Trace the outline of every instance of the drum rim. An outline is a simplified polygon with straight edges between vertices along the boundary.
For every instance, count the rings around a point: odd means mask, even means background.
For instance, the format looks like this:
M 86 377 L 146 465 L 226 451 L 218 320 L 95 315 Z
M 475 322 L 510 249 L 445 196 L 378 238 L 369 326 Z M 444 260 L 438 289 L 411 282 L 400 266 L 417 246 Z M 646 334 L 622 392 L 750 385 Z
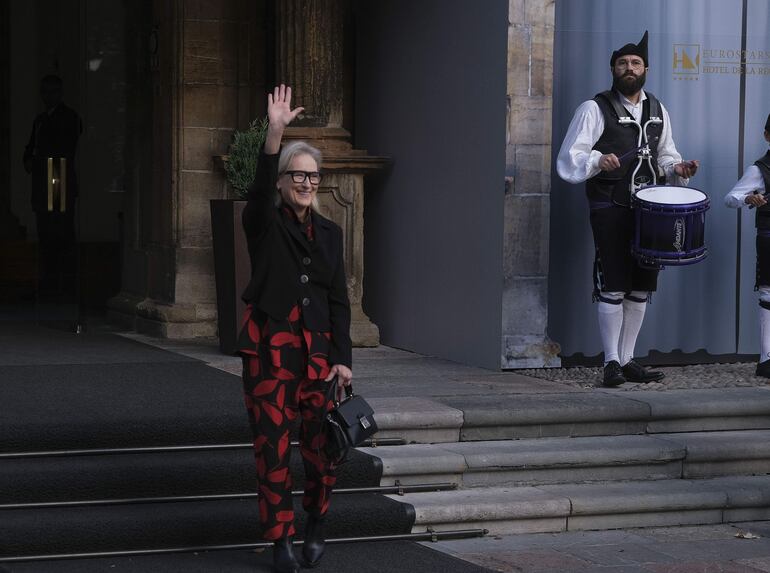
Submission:
M 640 248 L 632 244 L 632 255 L 637 258 L 647 257 L 664 262 L 678 261 L 696 258 L 707 252 L 707 246 L 705 245 L 697 248 L 682 252 L 680 257 L 676 257 L 677 253 L 670 251 L 662 251 Z M 661 253 L 667 256 L 659 256 L 655 253 Z
M 710 202 L 705 202 L 685 204 L 669 204 L 653 203 L 640 200 L 634 205 L 638 212 L 642 211 L 650 213 L 664 213 L 669 215 L 684 216 L 702 213 L 710 210 Z
M 708 256 L 708 250 L 705 250 L 694 257 L 679 259 L 672 259 L 636 257 L 637 262 L 640 266 L 652 268 L 662 269 L 666 266 L 685 266 L 698 263 L 709 257 Z
M 644 205 L 650 205 L 680 208 L 686 208 L 700 206 L 704 206 L 708 210 L 710 203 L 710 197 L 703 190 L 693 187 L 687 187 L 679 185 L 674 186 L 664 185 L 646 186 L 632 194 L 632 203 L 638 203 Z M 685 203 L 663 203 L 655 202 L 642 198 L 638 196 L 639 193 L 651 189 L 665 188 L 667 187 L 671 187 L 690 190 L 698 192 L 703 195 L 703 199 L 695 202 Z

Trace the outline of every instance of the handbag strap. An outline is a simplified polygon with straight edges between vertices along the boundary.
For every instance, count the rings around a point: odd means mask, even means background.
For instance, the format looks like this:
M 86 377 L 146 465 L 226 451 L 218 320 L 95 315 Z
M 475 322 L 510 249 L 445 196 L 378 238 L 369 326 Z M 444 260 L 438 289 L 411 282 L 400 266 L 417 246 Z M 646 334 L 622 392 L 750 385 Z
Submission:
M 331 381 L 329 387 L 327 391 L 327 398 L 330 398 L 335 405 L 335 407 L 339 405 L 340 402 L 336 399 L 337 397 L 338 378 L 336 375 Z M 354 393 L 353 390 L 352 383 L 343 387 L 347 398 L 352 397 Z

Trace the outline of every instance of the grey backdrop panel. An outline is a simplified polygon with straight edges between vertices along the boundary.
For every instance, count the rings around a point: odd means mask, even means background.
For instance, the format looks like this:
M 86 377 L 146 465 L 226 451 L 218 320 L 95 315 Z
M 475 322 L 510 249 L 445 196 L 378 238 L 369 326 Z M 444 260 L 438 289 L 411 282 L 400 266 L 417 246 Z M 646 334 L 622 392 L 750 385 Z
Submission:
M 768 147 L 763 136 L 764 125 L 770 109 L 770 38 L 767 33 L 770 28 L 770 4 L 765 0 L 748 0 L 747 5 L 747 31 L 746 46 L 747 52 L 755 52 L 755 57 L 747 59 L 746 87 L 744 133 L 744 150 L 741 172 L 767 151 Z M 739 288 L 740 292 L 740 328 L 738 353 L 756 353 L 759 349 L 759 330 L 757 297 L 753 290 L 755 279 L 755 212 L 747 209 L 741 209 L 741 247 L 740 254 L 741 268 Z M 759 51 L 766 53 L 765 57 L 757 57 Z
M 379 327 L 383 344 L 499 370 L 501 357 L 502 254 L 505 159 L 507 20 L 508 3 L 504 0 L 486 1 L 483 10 L 464 0 L 388 0 L 356 1 L 357 49 L 355 147 L 394 158 L 392 170 L 384 180 L 367 182 L 365 217 L 365 310 Z
M 557 2 L 554 74 L 553 151 L 554 162 L 576 106 L 612 85 L 609 60 L 612 51 L 628 42 L 637 42 L 646 28 L 650 31 L 649 68 L 646 88 L 659 97 L 670 113 L 675 143 L 685 159 L 700 159 L 701 169 L 690 185 L 709 194 L 713 206 L 706 219 L 706 237 L 710 255 L 706 261 L 688 267 L 668 268 L 660 273 L 659 290 L 654 296 L 636 348 L 636 355 L 645 355 L 652 349 L 664 352 L 679 349 L 688 352 L 704 349 L 716 354 L 736 352 L 736 272 L 737 218 L 723 207 L 722 198 L 736 180 L 739 127 L 739 76 L 701 73 L 693 80 L 675 79 L 674 44 L 741 46 L 741 0 L 595 0 L 579 2 Z M 553 170 L 549 307 L 549 335 L 562 346 L 563 355 L 601 353 L 595 305 L 591 305 L 593 248 L 584 185 L 570 185 L 562 181 Z

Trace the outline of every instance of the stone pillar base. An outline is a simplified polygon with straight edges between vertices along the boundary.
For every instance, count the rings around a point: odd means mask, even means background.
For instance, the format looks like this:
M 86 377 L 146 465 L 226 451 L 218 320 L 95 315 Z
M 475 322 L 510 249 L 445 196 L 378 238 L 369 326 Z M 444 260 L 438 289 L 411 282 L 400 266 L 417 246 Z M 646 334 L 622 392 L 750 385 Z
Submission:
M 502 336 L 502 347 L 501 368 L 506 369 L 537 368 L 556 368 L 561 367 L 561 361 L 558 355 L 560 351 L 560 346 L 546 337 L 534 336 L 509 336 Z
M 108 301 L 108 319 L 121 327 L 154 337 L 172 339 L 185 339 L 217 336 L 216 305 L 186 304 L 170 304 L 144 298 L 128 293 L 123 292 Z M 351 304 L 351 337 L 354 347 L 375 347 L 379 345 L 379 329 L 365 314 L 360 305 Z
M 140 333 L 160 338 L 175 339 L 184 339 L 217 336 L 216 312 L 215 305 L 195 304 L 165 303 L 151 299 L 138 297 L 129 293 L 121 293 L 108 302 L 108 318 L 112 321 Z
M 351 304 L 351 327 L 350 331 L 353 347 L 375 347 L 379 345 L 379 329 L 365 314 L 360 305 Z
M 110 322 L 118 326 L 127 330 L 135 330 L 136 324 L 136 307 L 144 298 L 125 292 L 121 292 L 107 301 L 107 317 Z

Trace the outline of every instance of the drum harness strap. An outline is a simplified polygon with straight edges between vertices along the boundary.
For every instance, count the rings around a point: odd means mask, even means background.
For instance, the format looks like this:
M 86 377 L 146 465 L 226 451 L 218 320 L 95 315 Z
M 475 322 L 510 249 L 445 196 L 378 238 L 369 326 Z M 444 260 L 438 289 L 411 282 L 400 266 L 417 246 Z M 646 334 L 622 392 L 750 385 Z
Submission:
M 633 118 L 626 108 L 621 103 L 617 97 L 610 97 L 609 100 L 618 118 L 620 125 L 633 124 L 638 129 L 637 148 L 625 153 L 621 157 L 626 156 L 631 153 L 637 153 L 637 163 L 630 180 L 630 188 L 632 199 L 635 194 L 643 185 L 635 185 L 636 175 L 646 160 L 652 177 L 652 185 L 657 185 L 657 175 L 652 163 L 652 155 L 647 129 L 649 125 L 662 123 L 659 103 L 656 98 L 650 98 L 649 119 L 643 126 Z M 595 255 L 593 272 L 594 278 L 594 289 L 592 295 L 592 302 L 604 302 L 610 304 L 621 304 L 623 299 L 617 300 L 602 296 L 601 289 L 603 282 L 603 275 L 599 253 L 597 248 Z M 644 302 L 651 303 L 652 293 L 648 292 L 647 297 L 642 299 L 626 293 L 625 298 L 635 302 Z
M 601 289 L 604 283 L 603 273 L 598 249 L 596 248 L 593 269 L 593 276 L 594 288 L 592 294 L 592 302 L 605 302 L 611 304 L 619 304 L 623 301 L 616 301 L 613 299 L 608 299 L 601 295 Z
M 630 181 L 630 190 L 632 198 L 635 194 L 643 185 L 639 185 L 635 184 L 636 176 L 643 164 L 646 162 L 652 175 L 652 185 L 657 185 L 657 174 L 652 163 L 652 155 L 647 130 L 649 125 L 662 123 L 660 116 L 659 102 L 654 98 L 650 98 L 650 102 L 649 119 L 643 126 L 630 115 L 628 111 L 621 103 L 617 97 L 612 97 L 610 101 L 619 119 L 618 120 L 621 125 L 633 124 L 638 129 L 637 145 L 637 149 L 630 152 L 637 152 L 637 164 L 632 173 Z
M 760 299 L 759 302 L 759 306 L 767 310 L 770 310 L 770 301 L 765 301 Z M 759 289 L 754 289 L 757 290 Z

